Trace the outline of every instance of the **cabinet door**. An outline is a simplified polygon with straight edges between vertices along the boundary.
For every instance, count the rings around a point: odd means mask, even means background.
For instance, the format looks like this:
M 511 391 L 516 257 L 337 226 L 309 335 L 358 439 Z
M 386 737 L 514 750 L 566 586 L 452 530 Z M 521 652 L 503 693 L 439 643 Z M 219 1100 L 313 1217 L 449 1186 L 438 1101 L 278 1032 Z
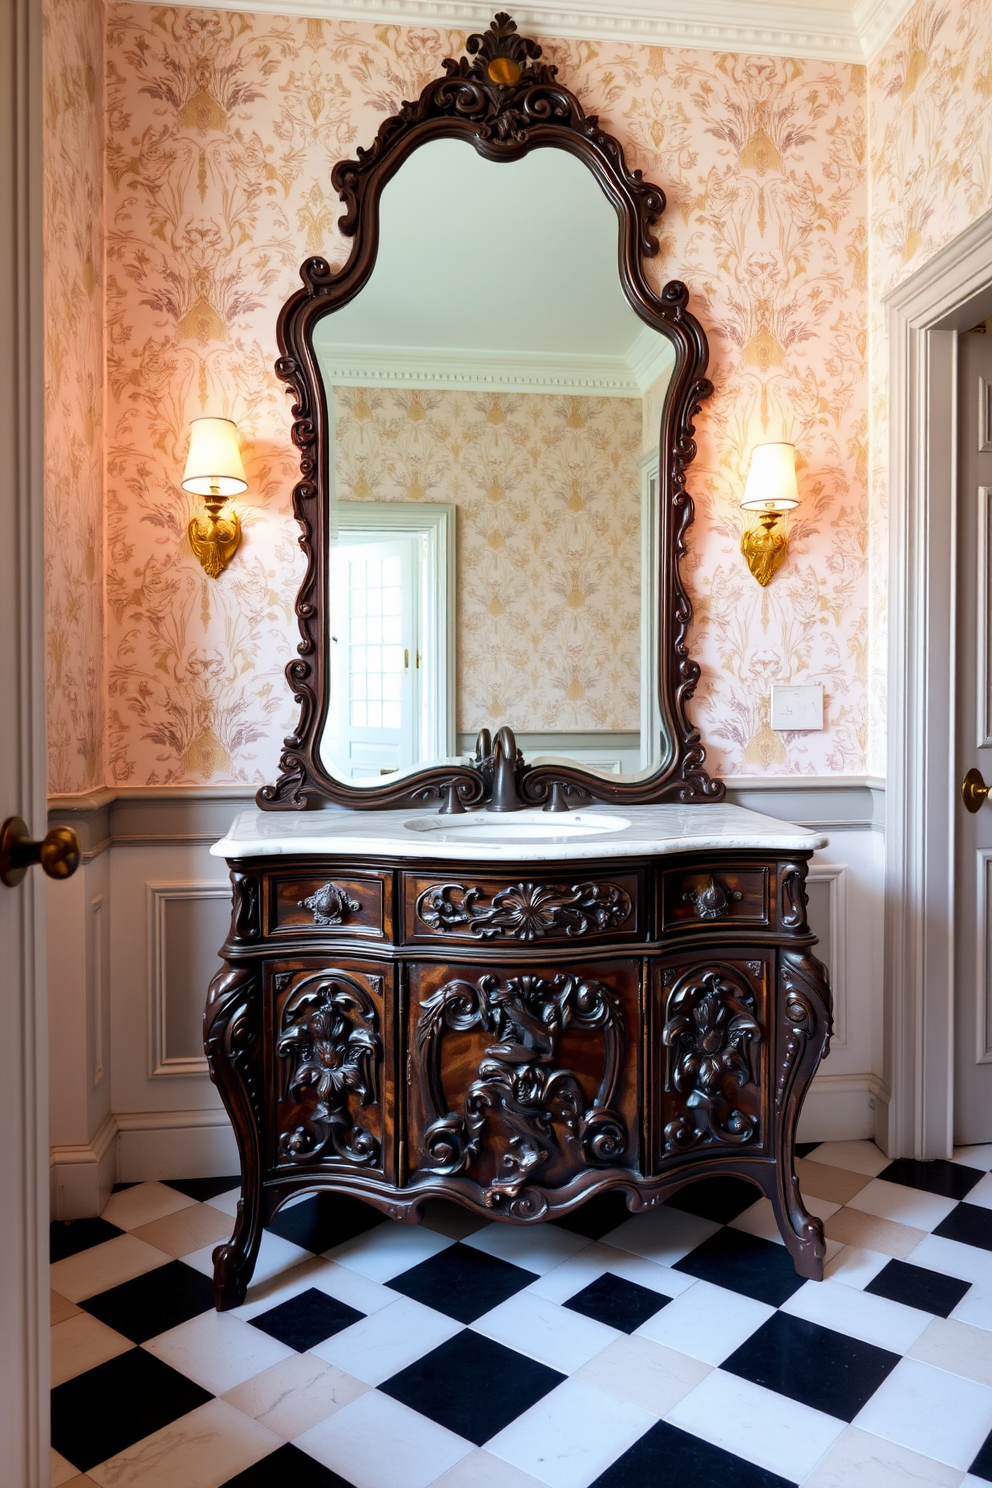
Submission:
M 639 1147 L 637 1091 L 641 1017 L 640 961 L 607 960 L 577 965 L 496 966 L 484 972 L 478 965 L 412 966 L 410 971 L 408 1089 L 408 1149 L 412 1183 L 423 1177 L 465 1175 L 489 1207 L 530 1218 L 544 1205 L 539 1191 L 560 1187 L 588 1168 L 637 1168 Z
M 393 1084 L 384 1051 L 390 1046 L 389 1027 L 392 1011 L 392 967 L 351 961 L 328 963 L 315 957 L 272 963 L 266 968 L 267 1076 L 271 1168 L 284 1172 L 313 1168 L 349 1168 L 384 1174 L 392 1130 Z
M 743 958 L 730 955 L 684 957 L 657 968 L 654 1000 L 653 1145 L 657 1163 L 667 1163 L 683 1155 L 698 1157 L 705 1150 L 762 1149 L 768 1122 L 767 1085 L 774 1057 L 769 1032 L 769 1000 L 775 969 L 775 952 Z

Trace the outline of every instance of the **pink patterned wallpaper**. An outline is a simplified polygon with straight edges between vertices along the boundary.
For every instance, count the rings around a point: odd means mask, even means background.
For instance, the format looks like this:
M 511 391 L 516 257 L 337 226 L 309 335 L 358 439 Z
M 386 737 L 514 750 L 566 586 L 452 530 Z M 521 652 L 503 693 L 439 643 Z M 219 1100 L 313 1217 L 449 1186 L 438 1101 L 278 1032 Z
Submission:
M 103 21 L 100 0 L 46 0 L 43 13 L 44 118 L 45 350 L 46 410 L 46 645 L 49 702 L 48 713 L 49 788 L 53 792 L 84 791 L 104 783 L 103 482 L 103 245 L 102 241 Z

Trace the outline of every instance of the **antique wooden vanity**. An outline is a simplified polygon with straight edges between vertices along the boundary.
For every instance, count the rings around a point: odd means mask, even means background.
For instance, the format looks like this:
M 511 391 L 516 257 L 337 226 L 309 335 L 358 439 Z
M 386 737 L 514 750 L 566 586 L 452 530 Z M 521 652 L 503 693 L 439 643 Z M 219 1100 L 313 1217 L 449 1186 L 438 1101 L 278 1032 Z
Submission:
M 286 672 L 302 713 L 282 756 L 280 777 L 213 850 L 231 865 L 235 909 L 204 1019 L 207 1057 L 239 1140 L 244 1188 L 233 1239 L 214 1253 L 217 1307 L 243 1301 L 265 1222 L 293 1195 L 328 1189 L 367 1200 L 398 1220 L 416 1220 L 426 1200 L 442 1196 L 518 1225 L 552 1219 L 611 1189 L 640 1211 L 704 1174 L 744 1176 L 767 1195 L 800 1274 L 819 1279 L 825 1251 L 821 1223 L 804 1209 L 794 1172 L 794 1139 L 801 1103 L 830 1038 L 830 995 L 806 918 L 805 869 L 822 837 L 724 803 L 724 785 L 705 774 L 703 746 L 685 711 L 699 674 L 685 643 L 691 611 L 678 568 L 693 510 L 684 477 L 695 451 L 692 420 L 708 392 L 705 337 L 678 282 L 656 293 L 643 272 L 665 196 L 627 168 L 620 143 L 602 131 L 505 15 L 414 102 L 383 123 L 372 149 L 333 170 L 355 248 L 339 271 L 311 258 L 281 317 L 279 374 L 292 390 L 302 478 L 293 495 L 308 566 L 297 604 L 302 641 Z M 653 596 L 641 628 L 640 770 L 595 767 L 595 729 L 580 736 L 587 756 L 526 759 L 511 728 L 479 729 L 473 758 L 456 734 L 453 712 L 434 760 L 425 749 L 378 772 L 367 763 L 403 729 L 368 728 L 370 683 L 341 659 L 346 638 L 367 667 L 372 608 L 340 617 L 354 553 L 375 553 L 372 514 L 356 542 L 336 489 L 334 388 L 418 385 L 414 369 L 382 373 L 381 347 L 361 361 L 352 321 L 334 321 L 375 282 L 385 187 L 422 147 L 454 139 L 466 161 L 499 162 L 494 179 L 535 151 L 554 165 L 566 151 L 609 206 L 616 279 L 637 333 L 648 327 L 667 358 L 654 472 L 641 507 L 642 596 Z M 504 348 L 478 379 L 522 396 L 632 396 L 599 347 L 598 372 L 577 374 L 526 347 L 509 373 Z M 423 698 L 411 735 L 426 739 L 445 698 L 461 691 L 452 642 L 428 655 L 393 638 L 408 695 Z M 454 635 L 460 616 L 451 595 L 424 630 Z M 440 388 L 457 384 L 436 346 L 423 359 Z M 326 350 L 327 325 L 348 326 L 340 355 Z M 438 242 L 452 233 L 466 195 L 460 191 Z M 524 616 L 507 632 L 525 655 Z M 341 712 L 340 688 L 362 701 Z M 544 560 L 551 573 L 559 556 L 551 539 Z M 570 428 L 593 414 L 575 404 Z

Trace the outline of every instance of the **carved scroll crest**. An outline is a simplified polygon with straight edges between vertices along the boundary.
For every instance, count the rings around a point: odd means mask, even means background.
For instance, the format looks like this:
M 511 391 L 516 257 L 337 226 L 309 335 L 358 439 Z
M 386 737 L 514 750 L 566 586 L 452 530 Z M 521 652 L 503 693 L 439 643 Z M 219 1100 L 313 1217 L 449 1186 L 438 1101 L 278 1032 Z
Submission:
M 762 1038 L 755 992 L 729 968 L 687 973 L 676 985 L 668 1000 L 661 1042 L 667 1051 L 665 1089 L 684 1097 L 684 1109 L 664 1127 L 665 1149 L 669 1152 L 686 1151 L 706 1142 L 739 1145 L 754 1139 L 758 1131 L 758 1117 L 739 1107 L 737 1093 L 750 1086 L 755 1106 L 760 1100 L 759 1048 Z
M 382 1053 L 376 1009 L 366 990 L 356 981 L 340 973 L 310 977 L 300 983 L 282 1008 L 276 1053 L 288 1063 L 284 1081 L 285 1098 L 294 1105 L 295 1125 L 279 1134 L 280 1158 L 293 1162 L 305 1162 L 330 1154 L 359 1165 L 376 1164 L 380 1153 L 379 1141 L 356 1120 L 352 1105 L 362 1108 L 379 1102 L 379 1069 Z

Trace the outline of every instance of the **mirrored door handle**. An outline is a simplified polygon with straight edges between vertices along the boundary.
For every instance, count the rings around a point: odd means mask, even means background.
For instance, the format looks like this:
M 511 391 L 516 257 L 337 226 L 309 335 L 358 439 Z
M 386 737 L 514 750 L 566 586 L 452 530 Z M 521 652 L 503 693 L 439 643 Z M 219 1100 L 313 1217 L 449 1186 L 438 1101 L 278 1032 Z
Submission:
M 962 782 L 961 789 L 962 800 L 967 810 L 972 813 L 978 812 L 981 808 L 989 794 L 991 787 L 985 783 L 979 770 L 973 768 L 968 770 Z
M 40 864 L 47 876 L 56 879 L 65 879 L 72 875 L 79 866 L 81 855 L 79 839 L 74 831 L 66 827 L 52 828 L 42 841 L 32 841 L 26 824 L 20 817 L 9 817 L 0 829 L 0 882 L 12 888 L 21 882 L 31 865 Z

